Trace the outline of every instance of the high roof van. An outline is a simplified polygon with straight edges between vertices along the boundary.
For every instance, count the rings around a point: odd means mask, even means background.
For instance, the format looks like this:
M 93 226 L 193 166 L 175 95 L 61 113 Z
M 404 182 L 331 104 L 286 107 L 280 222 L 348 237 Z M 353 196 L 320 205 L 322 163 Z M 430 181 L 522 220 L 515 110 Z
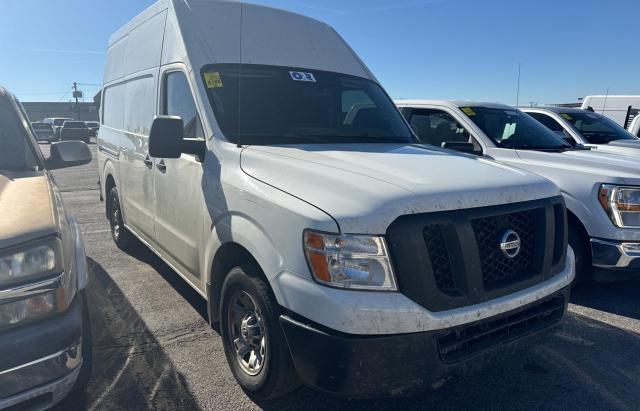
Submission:
M 330 26 L 301 15 L 235 1 L 161 0 L 116 32 L 109 41 L 102 97 L 101 125 L 98 136 L 101 190 L 114 241 L 121 248 L 133 247 L 141 240 L 207 300 L 210 322 L 218 322 L 227 360 L 238 383 L 257 402 L 284 395 L 302 383 L 325 391 L 358 396 L 386 396 L 431 386 L 486 362 L 486 357 L 533 344 L 531 337 L 555 331 L 565 315 L 570 282 L 574 279 L 574 257 L 568 249 L 565 205 L 558 188 L 548 180 L 522 170 L 420 144 L 403 117 L 365 64 Z

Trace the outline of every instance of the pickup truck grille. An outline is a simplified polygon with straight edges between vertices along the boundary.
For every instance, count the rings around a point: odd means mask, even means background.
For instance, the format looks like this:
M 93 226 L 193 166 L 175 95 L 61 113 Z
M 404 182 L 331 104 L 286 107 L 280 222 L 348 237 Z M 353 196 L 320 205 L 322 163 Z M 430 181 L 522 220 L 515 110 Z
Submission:
M 387 231 L 388 244 L 401 292 L 431 311 L 441 311 L 486 301 L 526 288 L 543 281 L 560 272 L 564 266 L 567 240 L 566 213 L 562 196 L 547 199 L 499 206 L 402 216 L 392 223 Z M 502 239 L 511 230 L 518 234 L 521 244 L 517 255 L 509 257 L 501 248 Z

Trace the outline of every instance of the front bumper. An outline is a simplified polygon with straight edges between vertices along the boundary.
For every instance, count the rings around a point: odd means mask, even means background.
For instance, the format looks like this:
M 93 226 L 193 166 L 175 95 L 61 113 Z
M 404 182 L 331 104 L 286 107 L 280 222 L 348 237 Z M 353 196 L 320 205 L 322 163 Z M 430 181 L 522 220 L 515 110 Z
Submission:
M 382 397 L 406 394 L 437 385 L 454 375 L 462 375 L 484 367 L 506 354 L 518 349 L 530 346 L 558 328 L 565 314 L 569 296 L 568 287 L 544 299 L 509 312 L 480 321 L 441 330 L 406 334 L 377 336 L 344 334 L 312 323 L 303 319 L 283 315 L 280 319 L 299 378 L 307 385 L 328 392 L 356 397 Z
M 595 268 L 599 269 L 594 273 L 595 279 L 606 280 L 619 280 L 640 275 L 640 243 L 632 242 L 624 242 L 596 239 L 591 239 L 592 263 Z
M 67 395 L 77 380 L 83 362 L 82 351 L 82 313 L 86 308 L 80 294 L 78 294 L 69 308 L 63 314 L 12 330 L 0 332 L 0 350 L 3 354 L 0 358 L 0 409 L 19 404 L 29 404 L 31 408 L 39 409 L 55 404 Z

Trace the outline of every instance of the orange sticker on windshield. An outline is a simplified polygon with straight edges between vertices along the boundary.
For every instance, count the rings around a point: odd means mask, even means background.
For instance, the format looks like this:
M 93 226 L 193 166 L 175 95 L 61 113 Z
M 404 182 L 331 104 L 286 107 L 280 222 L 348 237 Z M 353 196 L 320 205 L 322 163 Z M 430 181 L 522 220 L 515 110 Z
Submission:
M 223 83 L 219 72 L 205 72 L 204 75 L 205 80 L 207 88 L 212 89 L 217 88 L 221 88 L 223 87 Z
M 468 107 L 464 107 L 460 109 L 469 116 L 475 116 L 476 114 L 476 113 L 472 108 Z

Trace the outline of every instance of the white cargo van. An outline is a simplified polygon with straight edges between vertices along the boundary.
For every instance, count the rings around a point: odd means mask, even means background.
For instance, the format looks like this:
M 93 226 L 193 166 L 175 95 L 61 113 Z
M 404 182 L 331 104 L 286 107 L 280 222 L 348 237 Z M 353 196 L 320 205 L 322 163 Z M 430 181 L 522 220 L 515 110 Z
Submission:
M 629 110 L 637 109 L 640 108 L 640 95 L 593 95 L 584 97 L 581 108 L 584 110 L 592 110 L 605 116 L 608 117 L 624 128 L 628 127 L 628 120 Z
M 134 236 L 146 244 L 208 301 L 210 321 L 218 321 L 228 362 L 237 381 L 253 399 L 264 400 L 283 395 L 302 383 L 328 391 L 360 396 L 400 394 L 439 382 L 449 375 L 472 369 L 492 354 L 507 351 L 557 327 L 563 317 L 574 272 L 573 254 L 567 251 L 565 205 L 557 187 L 544 178 L 517 169 L 421 145 L 374 76 L 335 31 L 323 23 L 292 13 L 237 2 L 172 0 L 158 2 L 114 34 L 109 43 L 102 98 L 102 122 L 98 136 L 100 181 L 114 240 L 121 247 L 131 246 Z
M 564 195 L 569 215 L 569 242 L 576 255 L 577 275 L 591 276 L 599 281 L 617 281 L 640 275 L 640 165 L 636 157 L 610 154 L 571 145 L 530 116 L 515 108 L 500 104 L 462 101 L 424 100 L 396 102 L 421 140 L 426 143 L 461 150 L 534 172 L 551 180 L 559 186 Z

